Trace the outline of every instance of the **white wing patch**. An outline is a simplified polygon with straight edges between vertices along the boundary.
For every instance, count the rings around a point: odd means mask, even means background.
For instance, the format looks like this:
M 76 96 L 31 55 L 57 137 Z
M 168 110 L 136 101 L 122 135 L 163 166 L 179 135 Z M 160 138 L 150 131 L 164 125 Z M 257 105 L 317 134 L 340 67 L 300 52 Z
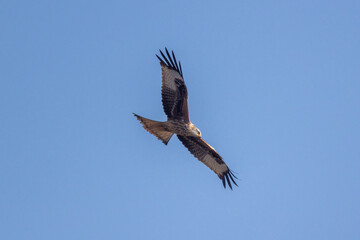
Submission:
M 181 79 L 183 82 L 183 78 L 182 77 L 177 71 L 170 69 L 166 66 L 161 66 L 162 70 L 162 80 L 163 86 L 165 86 L 175 91 L 177 90 L 177 87 L 175 83 L 175 79 Z
M 223 175 L 228 169 L 227 165 L 225 163 L 221 164 L 217 163 L 218 162 L 214 159 L 212 155 L 208 154 L 204 156 L 202 160 L 204 163 L 206 165 L 212 170 L 219 175 Z

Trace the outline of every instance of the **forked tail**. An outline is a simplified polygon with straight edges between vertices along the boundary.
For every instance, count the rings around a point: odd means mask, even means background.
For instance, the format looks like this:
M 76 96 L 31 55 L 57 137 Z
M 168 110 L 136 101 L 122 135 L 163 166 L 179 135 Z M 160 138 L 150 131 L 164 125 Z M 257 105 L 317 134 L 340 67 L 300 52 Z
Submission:
M 148 119 L 140 116 L 134 113 L 134 115 L 140 122 L 143 125 L 144 129 L 155 136 L 160 140 L 166 145 L 167 145 L 169 141 L 173 134 L 172 132 L 167 131 L 165 127 L 165 123 Z

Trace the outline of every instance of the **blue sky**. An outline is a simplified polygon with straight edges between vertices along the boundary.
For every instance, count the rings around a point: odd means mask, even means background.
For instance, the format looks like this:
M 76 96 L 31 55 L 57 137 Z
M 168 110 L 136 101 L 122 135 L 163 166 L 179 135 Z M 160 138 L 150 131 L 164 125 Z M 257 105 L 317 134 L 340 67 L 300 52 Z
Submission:
M 360 3 L 356 1 L 73 1 L 2 1 L 0 5 L 0 192 L 0 239 L 265 239 L 360 239 Z M 144 130 L 131 112 L 156 120 L 166 120 L 162 109 L 160 90 L 161 78 L 160 65 L 154 54 L 165 47 L 174 50 L 182 65 L 188 90 L 191 121 L 202 131 L 203 138 L 215 147 L 240 180 L 234 191 L 225 190 L 217 176 L 193 157 L 174 137 L 167 147 Z

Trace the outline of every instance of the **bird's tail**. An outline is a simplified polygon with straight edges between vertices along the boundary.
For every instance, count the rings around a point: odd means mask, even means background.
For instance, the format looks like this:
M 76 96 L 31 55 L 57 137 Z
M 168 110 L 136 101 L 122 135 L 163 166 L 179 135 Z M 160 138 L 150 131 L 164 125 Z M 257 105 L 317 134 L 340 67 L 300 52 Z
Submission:
M 155 136 L 160 140 L 161 140 L 166 146 L 169 141 L 173 134 L 173 133 L 167 130 L 166 131 L 166 126 L 164 122 L 161 122 L 148 119 L 140 116 L 134 113 L 134 115 L 140 122 L 143 125 L 144 129 Z

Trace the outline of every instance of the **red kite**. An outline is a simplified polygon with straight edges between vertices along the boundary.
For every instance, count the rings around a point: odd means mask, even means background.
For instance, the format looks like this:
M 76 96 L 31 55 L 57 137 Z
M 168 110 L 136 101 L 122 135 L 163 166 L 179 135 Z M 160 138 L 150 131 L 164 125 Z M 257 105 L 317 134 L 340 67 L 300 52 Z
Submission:
M 188 101 L 188 95 L 183 76 L 180 60 L 178 64 L 173 51 L 171 56 L 165 47 L 167 58 L 160 49 L 160 53 L 163 58 L 156 55 L 160 62 L 162 73 L 162 102 L 164 111 L 167 116 L 167 122 L 161 122 L 147 119 L 136 114 L 134 114 L 148 132 L 154 135 L 166 145 L 167 145 L 171 137 L 176 134 L 178 138 L 189 151 L 193 155 L 217 174 L 222 181 L 225 188 L 226 188 L 226 182 L 232 190 L 231 180 L 237 187 L 235 180 L 236 176 L 232 172 L 225 163 L 222 158 L 213 147 L 212 147 L 201 138 L 201 131 L 189 120 Z

